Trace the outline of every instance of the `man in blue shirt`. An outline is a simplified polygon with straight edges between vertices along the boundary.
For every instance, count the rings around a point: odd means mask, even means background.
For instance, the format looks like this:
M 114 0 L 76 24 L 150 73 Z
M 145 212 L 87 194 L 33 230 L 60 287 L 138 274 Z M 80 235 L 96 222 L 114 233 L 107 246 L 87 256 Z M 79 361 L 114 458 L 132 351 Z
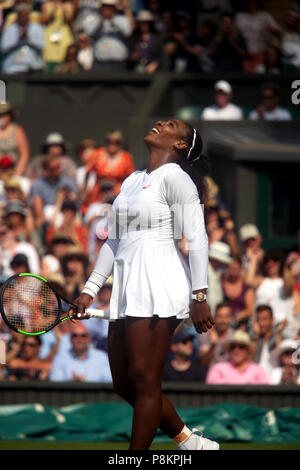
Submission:
M 2 68 L 2 73 L 16 73 L 29 72 L 33 70 L 43 70 L 43 64 L 42 53 L 44 46 L 44 27 L 37 23 L 30 23 L 29 21 L 30 7 L 25 4 L 21 4 L 16 7 L 18 15 L 17 21 L 4 29 L 1 41 L 1 49 L 3 57 Z
M 46 156 L 43 162 L 43 167 L 45 174 L 45 176 L 36 180 L 32 187 L 30 197 L 37 227 L 40 227 L 45 221 L 47 212 L 46 211 L 49 206 L 53 208 L 60 199 L 61 203 L 67 198 L 73 200 L 77 199 L 77 188 L 75 182 L 69 178 L 62 175 L 60 157 L 56 156 Z
M 71 336 L 71 340 L 72 348 L 68 351 L 59 353 L 54 359 L 49 378 L 53 381 L 70 381 L 93 382 L 112 382 L 112 380 L 108 358 L 107 354 L 103 351 L 97 350 L 90 346 L 91 338 L 86 328 L 83 324 L 79 323 L 73 326 Z

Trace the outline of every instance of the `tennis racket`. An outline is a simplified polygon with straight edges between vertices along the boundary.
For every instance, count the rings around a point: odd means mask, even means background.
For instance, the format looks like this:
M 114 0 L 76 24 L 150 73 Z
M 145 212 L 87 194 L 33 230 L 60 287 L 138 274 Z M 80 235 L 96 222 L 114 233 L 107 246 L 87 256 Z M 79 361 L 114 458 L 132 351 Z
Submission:
M 3 319 L 10 329 L 22 334 L 29 335 L 40 335 L 46 333 L 60 323 L 72 318 L 78 319 L 80 315 L 74 314 L 70 315 L 66 313 L 72 306 L 76 312 L 77 306 L 57 293 L 53 286 L 43 277 L 29 273 L 22 273 L 13 276 L 6 280 L 1 289 L 0 294 L 0 309 Z M 85 311 L 90 317 L 104 319 L 109 319 L 109 311 L 91 309 L 86 309 Z

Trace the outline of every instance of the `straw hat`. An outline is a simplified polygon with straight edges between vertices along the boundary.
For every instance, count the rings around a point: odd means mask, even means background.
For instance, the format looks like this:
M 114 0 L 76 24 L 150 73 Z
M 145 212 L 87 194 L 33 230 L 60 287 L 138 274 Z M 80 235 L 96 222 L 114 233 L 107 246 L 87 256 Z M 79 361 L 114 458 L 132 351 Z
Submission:
M 18 113 L 12 106 L 11 104 L 7 102 L 8 103 L 0 103 L 0 116 L 4 114 L 12 114 L 10 115 L 14 118 L 17 117 Z
M 71 259 L 76 256 L 77 257 L 85 264 L 87 265 L 89 264 L 89 260 L 88 256 L 83 250 L 80 246 L 76 245 L 69 247 L 66 254 L 61 258 L 61 263 L 64 264 L 68 262 Z
M 8 9 L 13 7 L 15 2 L 14 0 L 0 0 L 0 5 L 1 9 Z
M 208 254 L 211 259 L 218 261 L 225 264 L 229 264 L 234 260 L 231 256 L 230 246 L 227 244 L 223 242 L 214 242 L 210 245 Z
M 227 348 L 232 344 L 241 344 L 246 345 L 249 347 L 251 343 L 250 337 L 249 334 L 241 330 L 236 330 L 234 334 L 231 337 L 225 344 L 226 349 Z
M 137 14 L 136 21 L 139 22 L 152 22 L 155 20 L 154 16 L 150 11 L 146 10 L 142 10 Z
M 252 238 L 255 238 L 260 235 L 258 228 L 253 224 L 245 224 L 240 228 L 239 233 L 240 240 L 243 242 Z
M 283 352 L 289 350 L 294 350 L 294 351 L 298 350 L 299 346 L 299 342 L 295 340 L 291 339 L 284 339 L 280 344 L 280 345 L 273 350 L 270 356 L 270 360 L 271 364 L 275 367 L 280 365 L 280 357 Z

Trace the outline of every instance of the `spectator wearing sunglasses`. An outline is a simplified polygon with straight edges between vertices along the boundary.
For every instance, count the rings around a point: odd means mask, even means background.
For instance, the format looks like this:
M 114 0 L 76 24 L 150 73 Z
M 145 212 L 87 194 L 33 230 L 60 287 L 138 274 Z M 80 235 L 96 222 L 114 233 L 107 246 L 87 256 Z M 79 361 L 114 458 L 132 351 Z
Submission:
M 267 372 L 259 365 L 253 362 L 251 358 L 252 354 L 250 337 L 247 333 L 240 330 L 237 330 L 227 344 L 229 359 L 230 360 L 213 365 L 208 372 L 206 383 L 211 384 L 221 384 L 244 385 L 264 385 L 269 384 L 269 378 Z
M 94 155 L 95 161 L 95 170 L 100 181 L 103 179 L 111 180 L 114 184 L 114 191 L 116 195 L 119 194 L 122 182 L 132 173 L 135 171 L 135 167 L 132 155 L 123 149 L 124 139 L 122 132 L 116 130 L 106 134 L 105 146 L 96 150 Z
M 50 380 L 55 381 L 103 382 L 112 382 L 109 363 L 107 355 L 104 351 L 96 350 L 90 346 L 91 338 L 86 327 L 82 324 L 74 324 L 72 328 L 71 337 L 71 349 L 65 352 L 58 354 L 54 359 L 50 375 Z
M 18 355 L 9 361 L 7 371 L 7 379 L 12 380 L 45 380 L 47 379 L 51 364 L 47 359 L 39 359 L 39 353 L 41 346 L 41 338 L 37 336 L 29 336 L 24 338 L 21 348 Z
M 193 357 L 194 349 L 193 340 L 194 336 L 185 328 L 180 328 L 174 335 L 171 348 L 172 357 L 167 362 L 164 368 L 163 375 L 163 381 L 182 382 L 205 382 L 205 370 L 201 365 L 199 360 Z

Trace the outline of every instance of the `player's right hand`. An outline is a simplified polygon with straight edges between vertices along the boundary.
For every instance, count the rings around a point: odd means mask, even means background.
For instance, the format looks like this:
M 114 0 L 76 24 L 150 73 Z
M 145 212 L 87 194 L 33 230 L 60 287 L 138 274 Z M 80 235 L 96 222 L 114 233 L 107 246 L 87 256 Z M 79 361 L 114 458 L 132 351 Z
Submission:
M 69 314 L 72 315 L 76 314 L 76 318 L 80 320 L 86 319 L 90 318 L 88 314 L 86 312 L 85 314 L 85 309 L 89 307 L 92 303 L 93 299 L 90 295 L 83 293 L 73 302 L 77 307 L 77 312 L 73 306 L 69 310 Z

